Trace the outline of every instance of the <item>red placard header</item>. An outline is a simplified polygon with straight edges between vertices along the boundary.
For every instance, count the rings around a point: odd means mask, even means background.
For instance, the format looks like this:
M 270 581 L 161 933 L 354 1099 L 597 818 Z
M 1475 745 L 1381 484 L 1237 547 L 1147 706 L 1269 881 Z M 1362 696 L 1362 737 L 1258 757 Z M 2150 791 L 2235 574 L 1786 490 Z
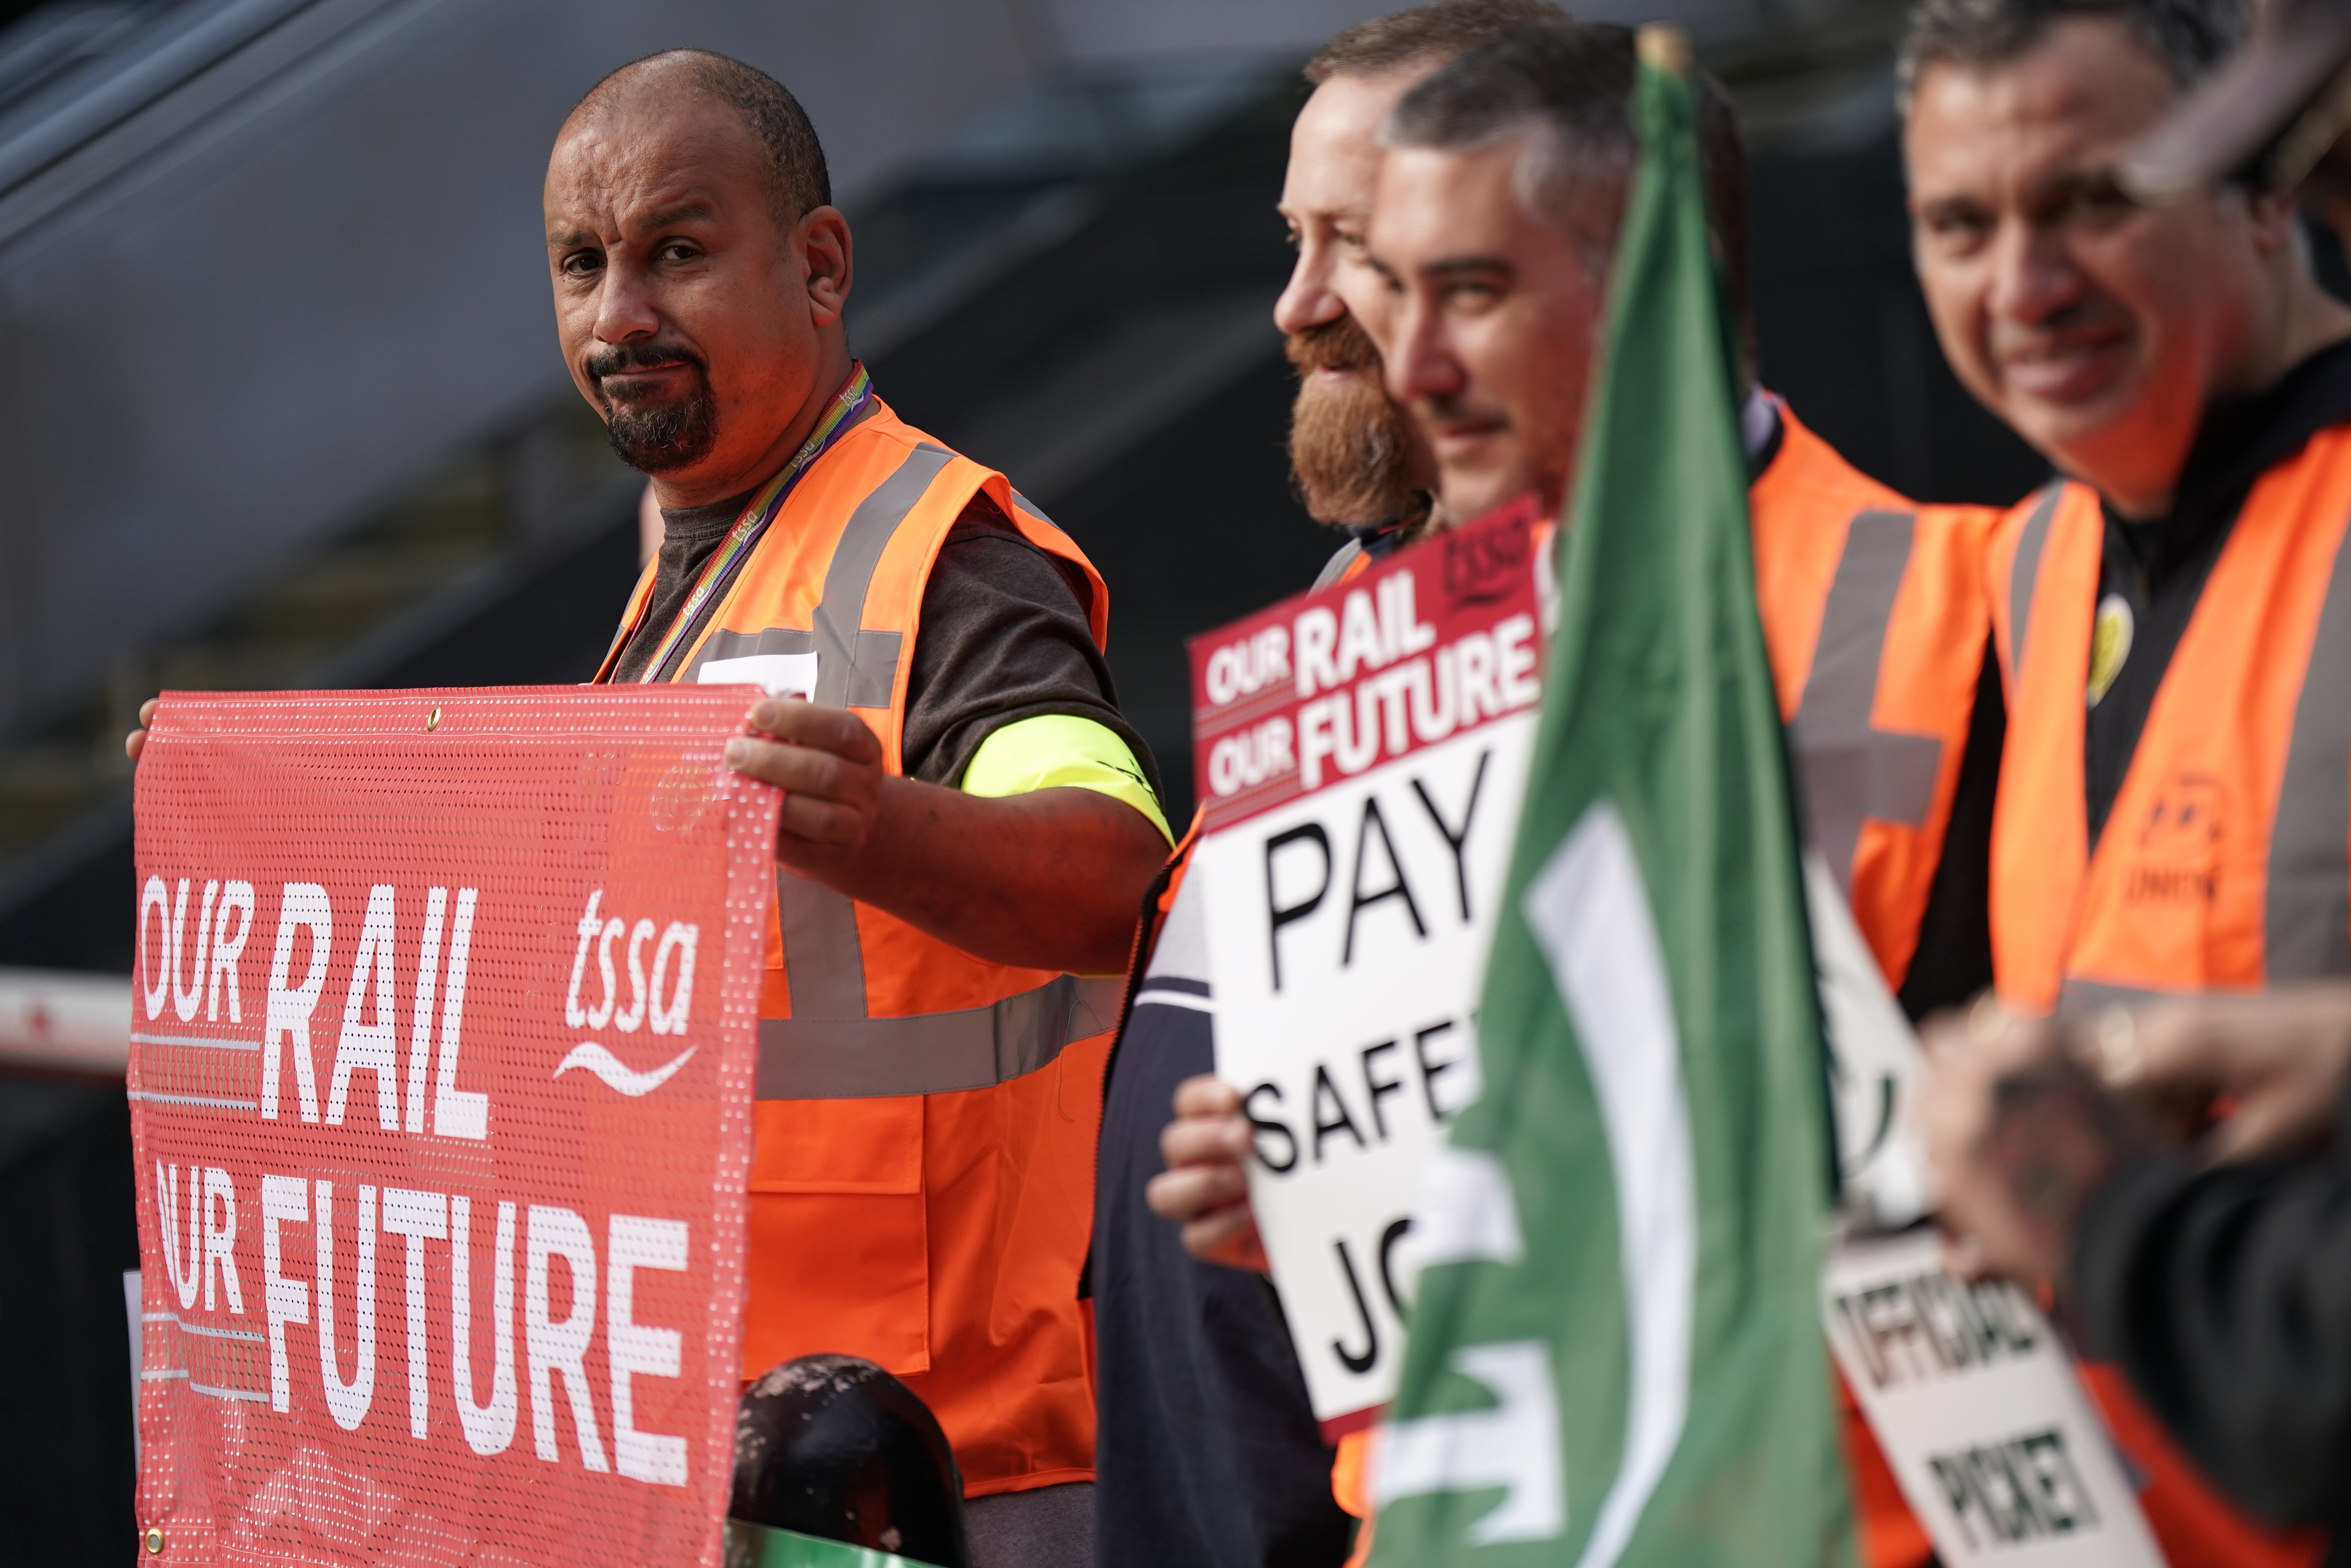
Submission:
M 1196 791 L 1204 805 L 1206 830 L 1214 831 L 1536 703 L 1540 648 L 1536 577 L 1540 510 L 1530 496 L 1473 522 L 1395 552 L 1351 579 L 1292 597 L 1190 642 Z

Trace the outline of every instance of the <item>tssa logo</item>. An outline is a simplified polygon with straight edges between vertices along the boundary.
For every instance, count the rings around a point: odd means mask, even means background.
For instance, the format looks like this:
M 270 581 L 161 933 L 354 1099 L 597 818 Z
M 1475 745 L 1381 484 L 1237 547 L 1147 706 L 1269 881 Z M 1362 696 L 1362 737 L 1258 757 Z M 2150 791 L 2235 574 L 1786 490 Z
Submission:
M 577 929 L 578 940 L 566 1001 L 566 1023 L 571 1029 L 611 1027 L 626 1033 L 645 1026 L 654 1034 L 684 1034 L 694 975 L 698 929 L 693 924 L 670 921 L 653 950 L 649 984 L 644 949 L 658 929 L 652 919 L 599 919 L 602 889 L 592 891 Z M 580 994 L 591 947 L 596 954 L 601 991 L 595 1006 L 582 1007 Z M 624 934 L 631 997 L 628 1007 L 618 1007 L 618 982 L 613 947 Z M 676 969 L 666 1006 L 661 997 L 674 959 Z
M 1531 546 L 1531 529 L 1541 520 L 1539 501 L 1530 493 L 1478 520 L 1490 525 L 1448 532 L 1442 536 L 1442 585 L 1450 608 L 1457 611 L 1464 606 L 1499 601 L 1511 592 L 1523 572 Z
M 687 1030 L 699 927 L 674 920 L 658 931 L 653 919 L 600 916 L 603 889 L 591 892 L 577 927 L 578 940 L 566 996 L 565 1021 L 570 1028 L 632 1033 L 643 1028 L 656 1035 L 684 1035 Z M 692 1045 L 664 1064 L 643 1073 L 632 1069 L 600 1043 L 590 1040 L 577 1044 L 555 1071 L 557 1078 L 575 1067 L 584 1068 L 618 1093 L 634 1098 L 651 1092 L 682 1068 L 695 1052 Z M 582 990 L 591 950 L 595 955 L 601 988 L 593 1005 L 582 1005 Z M 624 957 L 629 983 L 629 1001 L 623 1007 L 614 950 L 625 935 Z M 653 945 L 648 971 L 647 944 Z

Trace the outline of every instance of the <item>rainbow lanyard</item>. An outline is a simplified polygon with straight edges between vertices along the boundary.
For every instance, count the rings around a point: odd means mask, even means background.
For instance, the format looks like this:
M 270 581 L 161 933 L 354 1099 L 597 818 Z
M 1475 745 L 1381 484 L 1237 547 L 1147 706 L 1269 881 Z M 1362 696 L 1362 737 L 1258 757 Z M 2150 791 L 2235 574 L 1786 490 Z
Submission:
M 712 553 L 686 599 L 644 668 L 646 680 L 658 680 L 715 592 L 727 581 L 772 521 L 801 474 L 875 402 L 869 373 L 860 362 L 822 420 L 789 462 L 749 503 L 720 546 Z

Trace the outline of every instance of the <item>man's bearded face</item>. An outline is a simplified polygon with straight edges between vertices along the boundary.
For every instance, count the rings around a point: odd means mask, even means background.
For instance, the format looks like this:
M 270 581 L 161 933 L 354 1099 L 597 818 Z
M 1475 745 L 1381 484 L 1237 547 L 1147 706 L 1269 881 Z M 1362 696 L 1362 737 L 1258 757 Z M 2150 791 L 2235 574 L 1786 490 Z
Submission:
M 622 344 L 599 350 L 587 362 L 587 372 L 606 419 L 608 439 L 614 452 L 632 468 L 651 475 L 689 466 L 710 453 L 716 438 L 716 407 L 706 364 L 689 349 L 656 344 Z M 642 371 L 668 370 L 674 374 L 653 378 L 650 388 Z
M 1294 406 L 1289 453 L 1306 509 L 1318 521 L 1333 525 L 1386 523 L 1416 509 L 1434 483 L 1433 464 L 1408 411 L 1391 400 L 1382 384 L 1381 358 L 1375 347 L 1350 314 L 1287 337 L 1287 354 L 1301 379 Z

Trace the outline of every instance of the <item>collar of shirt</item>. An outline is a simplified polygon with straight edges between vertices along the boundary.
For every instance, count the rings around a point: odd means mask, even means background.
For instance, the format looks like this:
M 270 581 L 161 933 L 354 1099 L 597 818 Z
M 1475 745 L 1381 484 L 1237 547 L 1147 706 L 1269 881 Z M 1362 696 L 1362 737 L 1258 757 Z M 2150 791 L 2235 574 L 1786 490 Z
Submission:
M 2313 352 L 2265 392 L 2214 404 L 2205 415 L 2176 484 L 2173 505 L 2164 517 L 2149 520 L 2125 520 L 2102 501 L 2111 535 L 2125 540 L 2150 592 L 2184 564 L 2199 557 L 2215 532 L 2226 529 L 2260 475 L 2298 452 L 2318 431 L 2351 419 L 2351 338 Z

